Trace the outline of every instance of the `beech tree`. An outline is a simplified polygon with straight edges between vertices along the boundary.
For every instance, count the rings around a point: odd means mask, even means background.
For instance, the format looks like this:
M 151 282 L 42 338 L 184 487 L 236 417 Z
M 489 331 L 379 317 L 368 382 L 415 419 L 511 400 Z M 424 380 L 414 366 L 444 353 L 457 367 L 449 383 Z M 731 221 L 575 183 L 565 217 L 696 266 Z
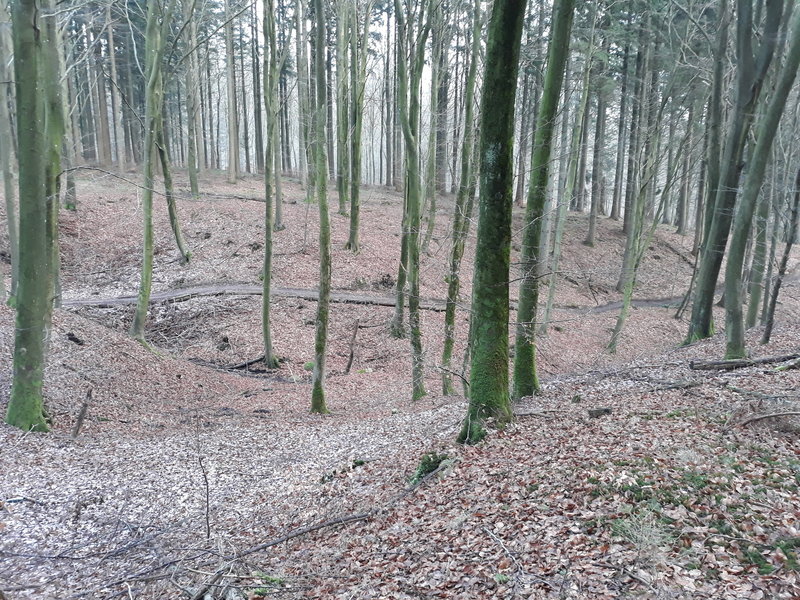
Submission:
M 43 383 L 45 360 L 47 315 L 49 310 L 52 276 L 47 240 L 47 228 L 48 156 L 45 123 L 47 86 L 55 83 L 46 79 L 47 70 L 45 63 L 48 58 L 42 43 L 53 43 L 52 37 L 40 35 L 44 27 L 41 3 L 34 0 L 18 0 L 12 4 L 12 14 L 18 150 L 19 156 L 19 196 L 20 206 L 19 273 L 13 366 L 13 381 L 6 417 L 6 423 L 25 430 L 47 431 L 48 427 L 43 408 Z
M 509 341 L 508 337 L 511 216 L 513 197 L 513 150 L 515 97 L 522 29 L 525 13 L 526 0 L 495 0 L 489 22 L 481 108 L 479 210 L 476 253 L 473 280 L 470 392 L 470 404 L 458 438 L 461 443 L 475 443 L 484 437 L 489 418 L 500 426 L 513 419 L 509 396 Z

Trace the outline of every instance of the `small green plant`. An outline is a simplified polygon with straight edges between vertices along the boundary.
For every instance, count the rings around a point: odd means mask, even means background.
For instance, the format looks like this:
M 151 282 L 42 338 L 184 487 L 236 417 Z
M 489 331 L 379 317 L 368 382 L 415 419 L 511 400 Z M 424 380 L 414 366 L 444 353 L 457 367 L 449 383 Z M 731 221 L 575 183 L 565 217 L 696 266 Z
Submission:
M 493 576 L 495 581 L 499 584 L 503 584 L 507 583 L 510 579 L 508 575 L 501 573 L 497 573 Z
M 313 361 L 309 361 L 304 364 L 304 370 L 309 371 L 313 371 L 314 367 L 314 363 Z
M 636 550 L 638 557 L 646 562 L 652 562 L 658 554 L 662 552 L 664 548 L 672 545 L 674 538 L 666 526 L 661 522 L 656 514 L 652 511 L 644 510 L 616 520 L 612 522 L 611 527 L 612 532 L 615 536 L 623 538 L 632 544 Z
M 438 469 L 442 463 L 448 459 L 448 455 L 431 452 L 423 455 L 421 460 L 410 480 L 411 484 L 417 484 L 424 478 Z

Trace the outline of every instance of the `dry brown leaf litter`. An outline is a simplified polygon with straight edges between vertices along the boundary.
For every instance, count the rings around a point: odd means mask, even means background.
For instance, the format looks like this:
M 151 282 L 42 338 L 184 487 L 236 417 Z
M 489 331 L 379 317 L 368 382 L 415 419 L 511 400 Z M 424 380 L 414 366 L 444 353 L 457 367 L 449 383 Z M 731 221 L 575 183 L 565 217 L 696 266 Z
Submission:
M 598 248 L 590 251 L 580 244 L 584 219 L 570 216 L 553 328 L 539 349 L 544 371 L 550 377 L 545 394 L 519 409 L 536 413 L 473 449 L 451 446 L 465 401 L 437 397 L 442 314 L 424 313 L 429 398 L 410 406 L 408 341 L 391 339 L 381 326 L 360 329 L 352 373 L 343 376 L 354 321 L 377 326 L 391 318 L 391 308 L 337 305 L 332 310 L 329 391 L 331 418 L 307 415 L 314 303 L 284 297 L 273 302 L 275 350 L 286 359 L 277 373 L 241 375 L 208 368 L 205 364 L 229 365 L 260 354 L 259 298 L 200 298 L 152 307 L 150 339 L 168 354 L 157 356 L 124 337 L 131 309 L 86 309 L 56 314 L 46 389 L 57 430 L 49 436 L 24 436 L 4 426 L 0 430 L 0 586 L 10 598 L 114 597 L 169 598 L 194 590 L 225 566 L 220 585 L 255 597 L 268 592 L 297 597 L 624 597 L 792 598 L 798 594 L 790 547 L 780 540 L 797 538 L 797 439 L 789 421 L 724 432 L 729 420 L 777 404 L 796 402 L 797 371 L 776 375 L 767 368 L 703 375 L 686 370 L 690 358 L 721 356 L 719 340 L 672 351 L 686 329 L 664 308 L 634 310 L 616 358 L 603 352 L 617 313 L 590 313 L 587 308 L 613 301 L 621 243 L 617 224 L 601 222 Z M 133 194 L 104 180 L 89 180 L 79 215 L 64 214 L 64 286 L 66 297 L 109 296 L 136 293 L 140 213 Z M 224 281 L 257 283 L 260 272 L 261 203 L 215 197 L 206 203 L 182 202 L 183 227 L 195 255 L 189 269 L 179 265 L 164 213 L 157 215 L 156 289 Z M 399 252 L 399 196 L 369 189 L 364 207 L 364 248 L 358 258 L 343 250 L 347 219 L 334 217 L 334 287 L 388 295 Z M 316 209 L 302 204 L 299 187 L 287 185 L 286 230 L 276 235 L 276 285 L 316 286 Z M 661 230 L 644 265 L 637 297 L 661 298 L 680 295 L 689 279 L 688 240 Z M 381 507 L 386 509 L 368 522 L 318 532 L 234 562 L 222 558 L 309 524 Z M 425 451 L 445 451 L 456 460 L 434 480 L 392 505 Z M 424 258 L 422 294 L 442 298 L 448 250 L 445 243 Z M 259 195 L 260 181 L 247 179 L 233 188 L 208 179 L 205 188 L 218 194 Z M 800 336 L 794 326 L 779 329 L 764 354 L 796 349 Z M 86 424 L 75 442 L 67 435 L 90 386 L 94 395 Z M 13 316 L 0 310 L 0 343 L 10 358 Z M 784 319 L 797 316 L 796 284 L 790 281 L 781 311 Z M 586 409 L 611 406 L 612 416 L 587 420 Z M 703 384 L 685 389 L 662 389 L 684 379 Z M 466 312 L 457 320 L 461 345 L 466 334 Z M 778 401 L 741 393 L 783 394 Z M 7 391 L 11 372 L 7 358 L 2 373 Z M 470 267 L 466 265 L 464 298 L 469 298 Z M 449 226 L 442 218 L 437 233 L 444 240 Z

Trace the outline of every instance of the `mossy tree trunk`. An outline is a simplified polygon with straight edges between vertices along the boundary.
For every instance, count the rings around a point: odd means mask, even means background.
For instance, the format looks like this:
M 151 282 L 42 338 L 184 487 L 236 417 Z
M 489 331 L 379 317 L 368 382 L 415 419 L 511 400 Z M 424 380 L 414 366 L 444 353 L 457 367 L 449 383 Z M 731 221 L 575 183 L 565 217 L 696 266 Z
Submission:
M 513 174 L 514 109 L 522 28 L 525 15 L 526 0 L 496 0 L 493 5 L 488 31 L 481 109 L 479 210 L 476 251 L 473 281 L 473 327 L 470 378 L 470 404 L 458 438 L 460 443 L 476 443 L 485 436 L 487 421 L 491 420 L 500 427 L 513 419 L 509 396 L 509 281 Z
M 20 219 L 18 305 L 16 318 L 12 389 L 6 415 L 6 423 L 24 430 L 48 431 L 43 409 L 43 383 L 46 342 L 46 324 L 50 301 L 49 297 L 51 276 L 47 244 L 47 142 L 45 130 L 45 87 L 48 82 L 43 79 L 45 58 L 42 47 L 42 22 L 39 2 L 32 0 L 20 0 L 13 3 L 12 10 L 19 172 Z
M 317 307 L 315 342 L 315 356 L 312 393 L 311 412 L 323 414 L 328 413 L 325 396 L 326 353 L 330 302 L 331 276 L 331 252 L 330 225 L 327 192 L 326 122 L 327 116 L 327 86 L 325 80 L 325 38 L 326 24 L 323 0 L 314 0 L 315 22 L 315 93 L 316 100 L 313 112 L 314 132 L 315 188 L 320 218 L 319 244 L 320 248 L 320 270 L 319 297 Z
M 481 32 L 483 20 L 481 15 L 480 0 L 474 0 L 472 8 L 473 13 L 471 46 L 465 86 L 465 125 L 460 168 L 460 174 L 452 225 L 452 245 L 447 279 L 448 287 L 445 315 L 444 338 L 441 362 L 442 370 L 442 393 L 447 396 L 455 393 L 451 371 L 452 356 L 455 343 L 455 325 L 456 311 L 460 289 L 460 269 L 465 247 L 465 243 L 472 215 L 474 193 L 470 195 L 470 190 L 474 191 L 474 162 L 473 157 L 475 142 L 474 103 L 478 61 L 480 57 Z
M 752 0 L 737 0 L 736 71 L 736 96 L 721 162 L 718 185 L 712 192 L 715 198 L 713 209 L 710 205 L 707 214 L 710 221 L 698 272 L 687 342 L 710 337 L 713 333 L 713 304 L 715 290 L 730 231 L 737 198 L 742 157 L 766 76 L 777 44 L 783 6 L 783 2 L 776 0 L 766 3 L 766 12 L 757 53 L 754 54 L 753 43 L 755 38 Z
M 548 65 L 537 120 L 531 160 L 531 177 L 528 192 L 521 261 L 522 276 L 515 342 L 513 398 L 517 399 L 535 394 L 539 391 L 535 354 L 535 328 L 539 293 L 538 276 L 540 265 L 540 245 L 555 121 L 565 73 L 575 4 L 575 0 L 559 0 L 554 4 L 553 27 L 548 54 Z
M 743 192 L 736 212 L 725 274 L 726 316 L 726 359 L 745 358 L 744 321 L 742 306 L 742 271 L 747 241 L 749 237 L 754 213 L 772 151 L 773 144 L 786 104 L 789 93 L 794 83 L 800 62 L 800 10 L 795 9 L 791 31 L 792 35 L 788 52 L 770 101 L 760 121 Z

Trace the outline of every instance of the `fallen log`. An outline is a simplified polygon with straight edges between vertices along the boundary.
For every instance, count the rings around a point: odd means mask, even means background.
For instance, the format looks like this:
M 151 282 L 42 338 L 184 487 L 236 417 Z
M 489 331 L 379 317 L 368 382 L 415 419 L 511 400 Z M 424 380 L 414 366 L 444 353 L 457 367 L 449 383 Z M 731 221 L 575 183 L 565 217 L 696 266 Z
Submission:
M 753 366 L 778 363 L 793 360 L 800 358 L 799 352 L 794 354 L 766 357 L 755 359 L 708 360 L 694 360 L 689 363 L 692 370 L 731 370 Z

